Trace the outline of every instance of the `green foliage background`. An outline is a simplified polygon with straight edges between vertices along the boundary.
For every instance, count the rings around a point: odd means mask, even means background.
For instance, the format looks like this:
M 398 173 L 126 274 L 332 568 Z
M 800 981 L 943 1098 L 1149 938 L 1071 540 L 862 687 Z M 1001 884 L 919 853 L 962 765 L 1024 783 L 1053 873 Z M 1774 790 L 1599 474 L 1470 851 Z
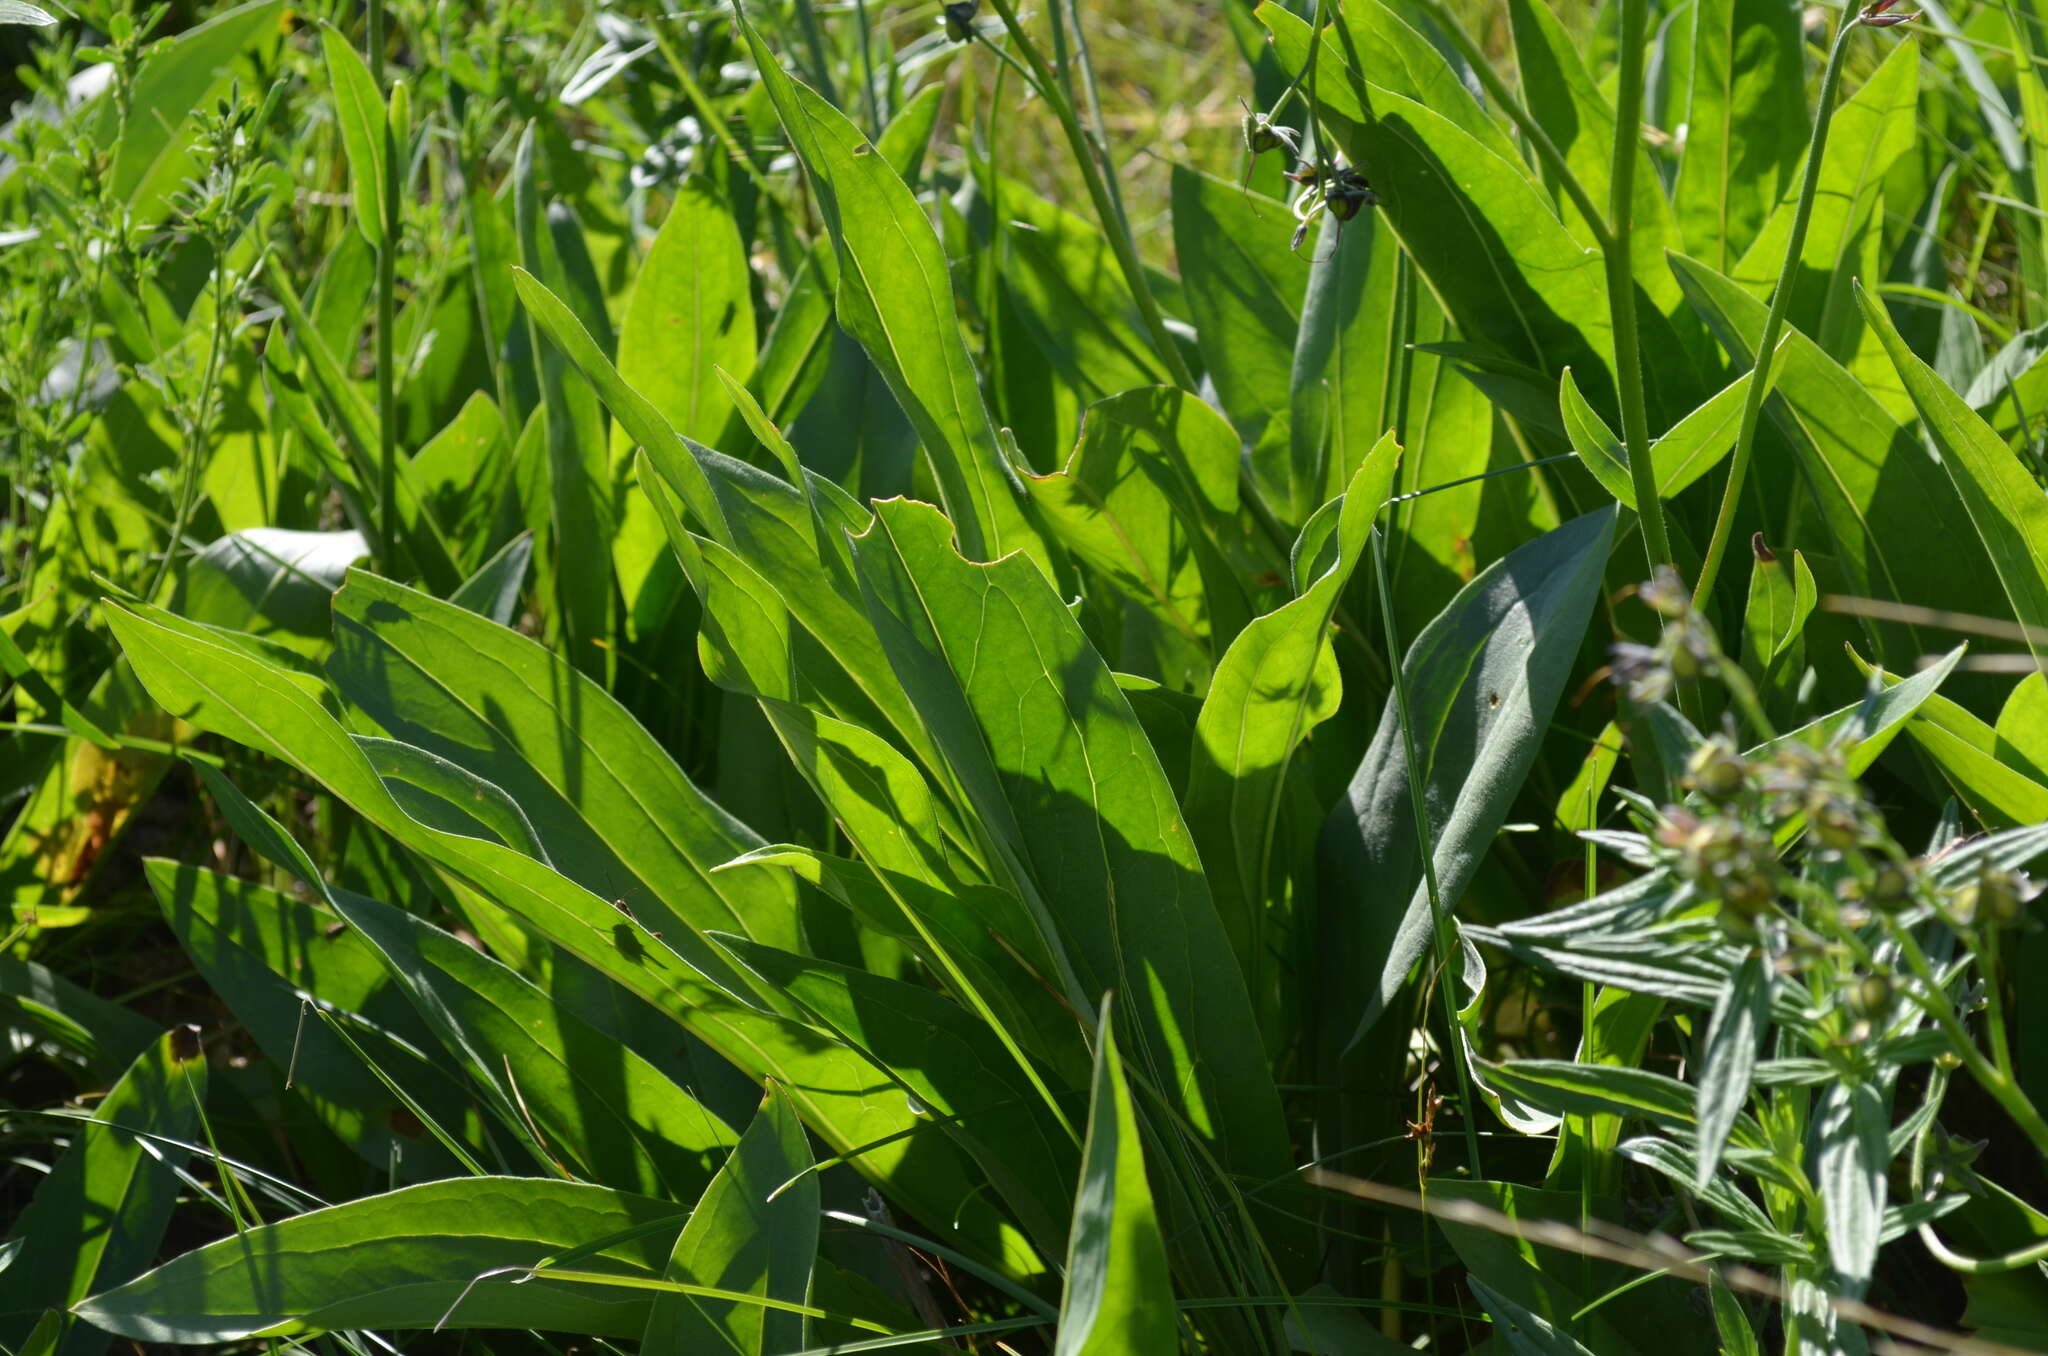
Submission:
M 0 1023 L 9 1037 L 0 1105 L 0 1345 L 13 1352 L 98 1352 L 116 1343 L 437 1350 L 1256 1352 L 2026 1349 L 2048 1345 L 2048 1027 L 2025 979 L 2048 960 L 2028 866 L 2048 850 L 2048 506 L 2041 410 L 2048 407 L 2048 14 L 2029 1 L 1900 14 L 1737 0 L 1117 4 L 754 3 L 723 7 L 0 4 L 19 97 L 0 141 L 0 656 L 12 718 L 0 730 Z

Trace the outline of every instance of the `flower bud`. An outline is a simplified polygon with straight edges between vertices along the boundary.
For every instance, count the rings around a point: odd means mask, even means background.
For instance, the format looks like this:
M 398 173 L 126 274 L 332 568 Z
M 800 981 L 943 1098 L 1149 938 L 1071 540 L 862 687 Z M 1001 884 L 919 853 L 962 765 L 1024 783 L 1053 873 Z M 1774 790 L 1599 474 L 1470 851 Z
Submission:
M 1913 884 L 1912 878 L 1906 867 L 1887 861 L 1876 868 L 1867 895 L 1873 907 L 1889 912 L 1902 906 L 1910 900 Z
M 1713 800 L 1726 800 L 1742 789 L 1746 779 L 1746 767 L 1729 740 L 1724 737 L 1715 737 L 1699 745 L 1688 759 L 1685 781 L 1688 787 Z
M 1895 996 L 1893 984 L 1887 976 L 1875 973 L 1864 975 L 1847 995 L 1848 1008 L 1858 1017 L 1873 1022 L 1882 1018 L 1889 1012 Z

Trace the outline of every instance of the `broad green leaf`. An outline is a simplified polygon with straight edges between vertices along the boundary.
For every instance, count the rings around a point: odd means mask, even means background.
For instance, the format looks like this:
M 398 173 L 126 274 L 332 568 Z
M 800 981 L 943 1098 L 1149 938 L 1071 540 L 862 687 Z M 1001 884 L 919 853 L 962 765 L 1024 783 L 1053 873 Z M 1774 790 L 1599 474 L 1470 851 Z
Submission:
M 1920 53 L 1916 44 L 1896 44 L 1870 78 L 1834 111 L 1818 186 L 1793 288 L 1787 320 L 1848 365 L 1857 349 L 1856 313 L 1849 292 L 1853 276 L 1877 277 L 1881 270 L 1882 185 L 1893 164 L 1910 149 L 1915 136 Z M 1788 180 L 1773 211 L 1729 276 L 1764 301 L 1781 275 L 1799 193 L 1797 178 Z
M 977 1188 L 949 1144 L 936 1137 L 905 1138 L 924 1124 L 859 1055 L 789 1018 L 729 997 L 747 986 L 730 964 L 688 933 L 663 940 L 630 915 L 536 860 L 501 843 L 422 825 L 401 808 L 352 737 L 323 706 L 319 696 L 275 667 L 158 611 L 107 606 L 106 619 L 143 682 L 159 704 L 207 729 L 279 759 L 320 782 L 360 815 L 577 959 L 679 1022 L 750 1077 L 784 1082 L 810 1124 L 835 1153 L 851 1155 L 858 1170 L 888 1187 L 917 1217 L 956 1220 L 962 1244 L 1022 1275 L 1038 1265 L 1021 1237 L 987 1212 L 963 1209 Z
M 1071 1182 L 1078 1161 L 1071 1127 L 1023 1057 L 1014 1056 L 980 1016 L 929 989 L 851 968 L 729 939 L 737 958 L 804 1007 L 818 1023 L 865 1056 L 942 1123 L 986 1172 L 1026 1230 L 1049 1255 L 1055 1255 L 1067 1235 Z
M 1616 523 L 1612 507 L 1576 519 L 1492 563 L 1410 644 L 1399 673 L 1411 703 L 1428 802 L 1441 817 L 1429 827 L 1443 909 L 1454 909 L 1521 788 L 1576 659 L 1599 589 Z M 1322 945 L 1328 975 L 1351 974 L 1347 987 L 1364 979 L 1362 998 L 1328 1035 L 1348 1047 L 1396 995 L 1435 927 L 1423 869 L 1399 716 L 1390 695 L 1372 744 L 1352 777 L 1346 800 L 1333 811 L 1323 829 L 1323 855 L 1332 879 L 1371 903 L 1334 919 Z
M 1740 412 L 1753 373 L 1744 373 L 1652 442 L 1651 461 L 1660 498 L 1668 500 L 1677 496 L 1720 463 L 1733 447 L 1739 430 Z M 1569 367 L 1560 379 L 1560 413 L 1567 437 L 1585 467 L 1617 501 L 1630 510 L 1637 508 L 1630 464 L 1620 438 L 1579 391 Z M 1772 377 L 1780 369 L 1773 364 Z
M 1766 218 L 1790 186 L 1809 140 L 1810 124 L 1805 105 L 1806 61 L 1798 14 L 1773 0 L 1696 0 L 1680 23 L 1690 23 L 1692 65 L 1678 78 L 1690 80 L 1682 118 L 1688 134 L 1672 190 L 1678 224 L 1690 252 L 1724 273 L 1748 250 Z
M 1537 0 L 1510 0 L 1508 11 L 1513 32 L 1516 67 L 1527 108 L 1558 149 L 1594 204 L 1604 213 L 1609 209 L 1616 132 L 1613 108 L 1597 86 L 1574 39 L 1550 8 Z M 1636 140 L 1630 265 L 1638 288 L 1657 310 L 1670 315 L 1682 298 L 1664 263 L 1664 251 L 1680 243 L 1671 205 L 1645 145 Z M 1571 200 L 1553 183 L 1559 213 L 1588 246 L 1597 243 Z
M 1248 448 L 1251 464 L 1266 497 L 1282 509 L 1305 516 L 1312 491 L 1289 466 L 1293 355 L 1301 321 L 1301 301 L 1309 273 L 1308 261 L 1287 251 L 1290 217 L 1284 205 L 1270 200 L 1253 201 L 1234 184 L 1176 164 L 1172 176 L 1172 216 L 1175 251 L 1181 262 L 1190 312 L 1204 364 L 1222 407 Z
M 692 180 L 680 190 L 636 277 L 618 337 L 618 377 L 647 399 L 680 435 L 705 442 L 716 440 L 729 422 L 730 404 L 717 375 L 721 369 L 742 383 L 752 375 L 757 348 L 750 272 L 745 247 L 729 209 L 706 188 Z M 633 607 L 664 553 L 664 537 L 644 496 L 627 498 L 615 551 L 622 594 Z M 620 423 L 612 429 L 612 454 L 615 466 L 636 440 Z
M 10 1344 L 21 1341 L 46 1308 L 69 1306 L 92 1291 L 120 1284 L 139 1274 L 155 1256 L 179 1196 L 178 1175 L 198 1134 L 208 1075 L 197 1026 L 168 1030 L 141 1052 L 105 1096 L 88 1103 L 92 1124 L 78 1124 L 71 1145 L 34 1187 L 34 1197 L 7 1228 L 7 1239 L 19 1245 L 0 1271 L 0 1332 Z M 59 1350 L 85 1352 L 104 1348 L 84 1332 L 69 1332 Z
M 1006 880 L 1029 902 L 1061 974 L 1049 976 L 1069 997 L 1114 989 L 1123 995 L 1134 1058 L 1226 1169 L 1254 1174 L 1284 1171 L 1285 1135 L 1250 1005 L 1168 782 L 1125 697 L 1057 594 L 1029 562 L 1015 557 L 979 566 L 954 550 L 950 523 L 930 507 L 897 500 L 879 505 L 873 527 L 857 541 L 857 564 L 873 617 L 900 681 L 931 728 Z
M 477 569 L 449 598 L 449 602 L 508 628 L 514 623 L 532 556 L 534 541 L 531 533 L 522 532 L 509 541 Z
M 1969 807 L 1994 825 L 2017 826 L 2048 822 L 2048 781 L 2035 776 L 2036 769 L 2022 766 L 2001 748 L 1999 732 L 1953 700 L 1933 693 L 1918 705 L 1904 728 Z M 1881 680 L 1893 689 L 1907 681 L 1887 671 Z
M 1050 533 L 1129 600 L 1155 617 L 1166 634 L 1157 644 L 1158 671 L 1172 686 L 1205 686 L 1215 656 L 1243 622 L 1248 607 L 1225 550 L 1237 532 L 1239 439 L 1209 405 L 1171 386 L 1127 391 L 1088 408 L 1079 441 L 1061 472 L 1042 476 L 1017 468 Z
M 2048 675 L 2037 672 L 2023 677 L 2014 687 L 2001 708 L 1995 726 L 1997 754 L 2002 762 L 2039 780 L 2048 777 Z
M 1341 495 L 1367 454 L 1397 422 L 1406 364 L 1399 333 L 1402 321 L 1400 248 L 1391 231 L 1380 228 L 1375 217 L 1366 213 L 1339 229 L 1329 225 L 1315 247 L 1292 362 L 1289 427 L 1292 443 L 1291 476 L 1297 494 L 1307 497 L 1293 505 L 1291 516 L 1304 521 L 1314 504 Z
M 944 251 L 923 210 L 899 175 L 836 107 L 784 72 L 777 57 L 743 15 L 739 20 L 771 100 L 815 191 L 840 263 L 836 300 L 839 324 L 860 341 L 919 434 L 939 488 L 970 555 L 988 560 L 1021 548 L 1051 575 L 1054 570 L 1045 544 L 1026 522 L 980 391 L 957 317 Z
M 1772 980 L 1771 962 L 1760 952 L 1751 952 L 1737 968 L 1716 1003 L 1706 1026 L 1699 1063 L 1698 1161 L 1693 1184 L 1696 1190 L 1714 1175 L 1729 1134 L 1747 1099 L 1759 1041 L 1769 1023 Z
M 320 37 L 348 166 L 356 226 L 369 244 L 382 249 L 391 198 L 387 164 L 389 149 L 387 117 L 383 98 L 366 64 L 337 28 L 326 26 Z
M 1889 1165 L 1887 1097 L 1868 1081 L 1838 1081 L 1827 1084 L 1814 1107 L 1812 1126 L 1813 1152 L 1812 1175 L 1820 1196 L 1830 1259 L 1842 1292 L 1859 1297 L 1870 1280 L 1879 1247 Z
M 1493 1290 L 1476 1274 L 1467 1279 L 1474 1295 L 1494 1319 L 1496 1329 L 1504 1337 L 1508 1350 L 1515 1356 L 1593 1356 L 1590 1352 L 1568 1332 Z
M 787 1095 L 772 1082 L 760 1111 L 698 1201 L 666 1264 L 664 1279 L 800 1305 L 809 1301 L 813 1262 L 818 1250 L 820 1192 L 804 1130 Z M 702 1296 L 667 1294 L 655 1299 L 640 1350 L 675 1355 L 725 1349 L 747 1356 L 772 1356 L 806 1346 L 806 1325 L 802 1314 Z
M 1992 615 L 2014 619 L 2030 628 L 2028 645 L 2037 662 L 2048 662 L 2048 619 L 2048 498 L 2012 452 L 1959 396 L 1904 345 L 1883 306 L 1858 288 L 1857 296 L 1868 322 L 1880 336 L 1940 455 L 1939 461 L 1993 564 L 2007 605 Z
M 1144 1147 L 1114 1034 L 1109 1001 L 1105 1000 L 1097 1029 L 1099 1043 L 1054 1356 L 1168 1356 L 1179 1349 L 1173 1293 L 1165 1249 L 1146 1176 Z
M 117 748 L 112 738 L 93 721 L 90 716 L 60 695 L 34 666 L 6 629 L 0 627 L 0 668 L 46 716 L 55 716 L 76 736 L 107 752 Z M 20 694 L 15 698 L 18 711 L 26 706 Z
M 527 308 L 529 345 L 534 354 L 541 396 L 551 552 L 546 576 L 553 587 L 541 591 L 546 614 L 568 658 L 581 673 L 608 675 L 614 661 L 608 643 L 615 611 L 616 584 L 610 552 L 617 526 L 602 415 L 588 388 L 568 382 L 562 338 L 551 329 L 552 348 L 539 343 L 542 318 L 535 314 L 528 287 L 518 287 Z M 611 351 L 611 338 L 602 303 L 569 266 L 552 230 L 544 231 L 535 164 L 535 125 L 529 122 L 514 155 L 512 183 L 520 265 L 524 273 L 543 280 L 553 293 L 579 304 L 573 322 L 579 334 L 596 334 L 599 352 Z M 555 207 L 546 212 L 552 225 Z
M 761 840 L 704 795 L 624 707 L 555 653 L 504 626 L 364 572 L 355 572 L 335 599 L 336 646 L 327 669 L 342 694 L 392 737 L 434 752 L 505 790 L 533 825 L 555 867 L 593 892 L 625 900 L 651 927 L 734 930 L 771 945 L 794 946 L 796 921 L 793 894 L 768 878 L 712 877 L 711 868 L 759 845 Z
M 35 5 L 27 3 L 23 0 L 5 0 L 5 4 L 0 4 L 0 24 L 41 27 L 54 26 L 58 20 L 46 11 Z
M 492 527 L 510 475 L 512 446 L 502 413 L 488 394 L 473 392 L 455 415 L 411 457 L 410 476 L 437 522 L 446 524 L 462 566 L 472 570 L 483 568 L 483 553 L 497 540 Z
M 1270 981 L 1272 930 L 1291 927 L 1293 893 L 1309 882 L 1308 852 L 1287 852 L 1288 827 L 1282 821 L 1296 751 L 1313 730 L 1338 712 L 1343 683 L 1329 634 L 1337 607 L 1364 551 L 1373 522 L 1390 493 L 1401 450 L 1389 434 L 1364 460 L 1342 499 L 1335 541 L 1336 557 L 1298 597 L 1246 625 L 1219 662 L 1197 721 L 1184 807 L 1191 835 L 1203 859 L 1221 918 L 1269 1036 L 1277 1036 L 1276 988 Z
M 1891 414 L 1860 382 L 1797 329 L 1790 329 L 1773 369 L 1778 373 L 1766 410 L 1794 453 L 1795 463 L 1826 531 L 1848 591 L 1855 595 L 1998 616 L 2007 606 L 1998 578 L 1954 485 L 1923 449 L 1915 432 Z M 1738 285 L 1693 260 L 1675 256 L 1672 262 L 1691 302 L 1700 309 L 1723 346 L 1739 363 L 1752 364 L 1767 308 Z M 1868 628 L 1886 661 L 1900 665 L 1937 648 L 1934 636 L 1908 624 L 1874 623 Z M 1767 476 L 1774 443 L 1760 439 L 1757 474 Z M 1777 525 L 1738 520 L 1738 531 Z
M 306 654 L 324 652 L 329 640 L 329 614 L 332 598 L 351 566 L 368 555 L 368 543 L 356 531 L 310 532 L 261 527 L 229 533 L 208 544 L 191 562 L 181 583 L 180 610 L 191 616 L 248 618 L 238 629 L 278 641 Z
M 109 1085 L 158 1034 L 157 1025 L 135 1010 L 99 997 L 50 968 L 8 956 L 0 956 L 0 1028 L 16 1039 L 29 1042 L 63 1062 L 80 1064 L 86 1077 Z
M 1373 175 L 1401 188 L 1385 195 L 1376 210 L 1429 280 L 1468 339 L 1486 342 L 1524 365 L 1551 372 L 1571 363 L 1585 372 L 1607 371 L 1613 343 L 1601 257 L 1572 239 L 1530 171 L 1508 147 L 1472 132 L 1441 106 L 1379 83 L 1356 35 L 1358 24 L 1399 23 L 1383 7 L 1373 4 L 1325 41 L 1318 65 L 1319 96 L 1333 136 L 1352 163 L 1371 165 Z M 1307 27 L 1270 4 L 1262 8 L 1284 62 L 1297 70 L 1307 58 Z
M 571 1249 L 604 1244 L 576 1266 L 630 1283 L 660 1276 L 672 1233 L 685 1222 L 677 1205 L 597 1186 L 549 1179 L 471 1176 L 409 1187 L 261 1225 L 187 1254 L 77 1306 L 79 1315 L 110 1332 L 144 1342 L 197 1344 L 358 1328 L 509 1327 L 624 1338 L 639 1338 L 650 1310 L 651 1291 L 522 1277 L 526 1269 Z

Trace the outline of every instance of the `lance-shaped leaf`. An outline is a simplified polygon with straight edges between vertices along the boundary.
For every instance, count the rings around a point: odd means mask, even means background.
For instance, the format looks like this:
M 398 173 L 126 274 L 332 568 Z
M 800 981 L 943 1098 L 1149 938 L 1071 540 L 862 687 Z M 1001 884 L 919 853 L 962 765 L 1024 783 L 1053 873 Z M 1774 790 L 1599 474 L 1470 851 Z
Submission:
M 1849 591 L 1863 596 L 1996 616 L 2006 607 L 1996 572 L 1953 485 L 1906 427 L 1852 375 L 1797 329 L 1789 329 L 1773 368 L 1777 375 L 1766 409 L 1796 458 L 1798 470 L 1817 508 Z M 1724 348 L 1740 363 L 1753 363 L 1767 308 L 1734 281 L 1682 255 L 1671 260 L 1690 301 L 1699 308 Z M 1882 645 L 1879 657 L 1897 665 L 1937 648 L 1935 636 L 1909 624 L 1871 623 L 1868 630 Z M 1768 475 L 1778 442 L 1760 440 L 1758 473 Z
M 1038 1265 L 1021 1235 L 990 1212 L 962 1209 L 979 1188 L 958 1155 L 940 1136 L 914 1136 L 923 1122 L 859 1054 L 775 1009 L 788 1000 L 747 992 L 752 981 L 694 934 L 657 936 L 628 913 L 522 852 L 497 841 L 424 824 L 403 810 L 354 739 L 322 704 L 322 690 L 200 628 L 155 609 L 107 606 L 108 623 L 153 699 L 197 725 L 271 755 L 320 782 L 364 818 L 607 979 L 675 1019 L 751 1078 L 783 1082 L 820 1138 L 872 1179 L 883 1182 L 917 1217 L 955 1220 L 962 1244 L 1020 1274 Z
M 1672 190 L 1678 225 L 1693 252 L 1724 273 L 1744 253 L 1788 184 L 1807 145 L 1810 123 L 1805 106 L 1805 54 L 1797 12 L 1769 0 L 1699 0 L 1677 22 L 1690 25 L 1692 58 L 1685 121 L 1689 131 Z
M 1284 860 L 1282 816 L 1294 754 L 1311 731 L 1338 711 L 1343 684 L 1329 634 L 1336 608 L 1365 548 L 1374 518 L 1390 493 L 1401 450 L 1390 434 L 1365 459 L 1336 504 L 1335 558 L 1298 597 L 1245 626 L 1218 665 L 1197 720 L 1184 807 L 1193 838 L 1202 856 L 1223 924 L 1257 1002 L 1271 994 L 1266 914 L 1284 907 L 1289 891 L 1278 883 L 1293 881 L 1299 864 Z
M 335 106 L 347 160 L 357 228 L 372 246 L 382 248 L 391 195 L 387 175 L 387 120 L 384 102 L 368 67 L 337 29 L 330 26 L 322 29 L 322 48 L 335 99 Z
M 951 524 L 930 506 L 891 500 L 878 506 L 874 526 L 857 541 L 857 565 L 876 626 L 901 682 L 934 734 L 1003 874 L 1032 907 L 1069 998 L 1114 989 L 1123 995 L 1134 1058 L 1229 1171 L 1284 1172 L 1285 1135 L 1245 989 L 1167 779 L 1123 693 L 1059 596 L 1028 561 L 1014 557 L 978 566 L 953 549 Z
M 142 1271 L 154 1257 L 179 1196 L 179 1176 L 197 1134 L 208 1074 L 196 1026 L 169 1030 L 141 1052 L 104 1097 L 90 1103 L 92 1124 L 78 1126 L 71 1144 L 35 1188 L 34 1198 L 9 1226 L 5 1269 L 0 1274 L 0 1332 L 10 1344 L 21 1340 L 45 1308 L 67 1306 L 93 1291 L 127 1281 Z M 62 1349 L 88 1351 L 104 1346 L 75 1331 Z
M 1168 1356 L 1179 1349 L 1173 1295 L 1165 1248 L 1145 1171 L 1143 1144 L 1113 1031 L 1109 1000 L 1104 1001 L 1087 1133 L 1067 1260 L 1066 1286 L 1062 1298 L 1055 1356 Z
M 1399 677 L 1408 695 L 1442 906 L 1453 910 L 1503 821 L 1537 753 L 1582 642 L 1612 542 L 1616 512 L 1611 506 L 1566 524 L 1526 544 L 1481 572 L 1409 646 Z M 1408 760 L 1396 704 L 1390 695 L 1371 745 L 1323 830 L 1322 850 L 1327 880 L 1348 907 L 1327 911 L 1331 928 L 1323 949 L 1327 964 L 1366 983 L 1355 1016 L 1331 1037 L 1349 1044 L 1377 1018 L 1428 945 L 1433 922 L 1410 788 Z
M 712 868 L 761 844 L 760 839 L 701 792 L 622 704 L 551 650 L 489 619 L 359 570 L 334 599 L 335 646 L 327 671 L 345 696 L 392 737 L 430 751 L 500 788 L 523 811 L 556 868 L 592 891 L 627 901 L 651 926 L 738 931 L 772 945 L 795 944 L 794 892 L 769 877 L 713 877 Z
M 804 1131 L 786 1094 L 772 1083 L 760 1111 L 697 1203 L 668 1260 L 664 1279 L 797 1305 L 808 1302 L 819 1231 L 819 1186 Z M 790 1310 L 690 1294 L 664 1294 L 655 1300 L 640 1350 L 664 1355 L 727 1350 L 746 1356 L 772 1356 L 806 1347 L 805 1315 Z
M 1694 1184 L 1696 1191 L 1714 1175 L 1729 1134 L 1747 1099 L 1759 1041 L 1770 1016 L 1772 968 L 1761 952 L 1753 952 L 1739 966 L 1717 1000 L 1706 1028 L 1699 1068 L 1699 1142 Z
M 1814 1109 L 1811 1131 L 1814 1181 L 1820 1195 L 1830 1260 L 1843 1293 L 1859 1297 L 1870 1281 L 1880 1243 L 1891 1153 L 1888 1144 L 1887 1098 L 1869 1081 L 1836 1081 L 1827 1084 Z
M 1939 461 L 1995 570 L 2007 606 L 1993 615 L 2015 619 L 2028 627 L 2028 646 L 2038 663 L 2048 661 L 2048 562 L 2048 497 L 2011 451 L 1968 404 L 1906 346 L 1883 305 L 1858 287 L 1857 298 L 1866 318 L 1881 339 L 1940 454 Z
M 639 1337 L 652 1304 L 647 1289 L 524 1277 L 525 1269 L 573 1249 L 598 1248 L 574 1263 L 577 1270 L 633 1282 L 657 1278 L 683 1214 L 676 1204 L 580 1183 L 545 1179 L 466 1177 L 408 1187 L 258 1226 L 191 1252 L 75 1307 L 83 1318 L 115 1334 L 146 1342 L 200 1344 L 311 1332 L 369 1328 L 508 1327 L 626 1338 Z
M 963 340 L 944 251 L 922 208 L 901 177 L 843 114 L 815 92 L 785 74 L 774 51 L 743 16 L 739 20 L 771 101 L 812 183 L 839 258 L 837 312 L 840 325 L 860 342 L 919 435 L 968 554 L 986 559 L 1022 549 L 1052 573 L 1045 543 L 1025 520 Z
M 1711 470 L 1732 450 L 1739 428 L 1740 412 L 1753 372 L 1744 373 L 1652 442 L 1651 459 L 1660 498 L 1673 498 Z M 1560 378 L 1560 414 L 1568 440 L 1587 469 L 1620 504 L 1634 511 L 1637 504 L 1627 453 L 1619 437 L 1580 392 L 1569 367 Z

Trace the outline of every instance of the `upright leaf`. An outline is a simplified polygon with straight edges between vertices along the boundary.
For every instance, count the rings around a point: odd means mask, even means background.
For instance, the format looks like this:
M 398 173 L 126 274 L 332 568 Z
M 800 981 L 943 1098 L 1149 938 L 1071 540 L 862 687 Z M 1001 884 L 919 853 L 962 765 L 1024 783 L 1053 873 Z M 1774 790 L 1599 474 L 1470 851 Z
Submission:
M 1535 757 L 1584 638 L 1612 540 L 1616 514 L 1612 507 L 1569 522 L 1488 566 L 1410 645 L 1398 678 L 1409 694 L 1443 908 L 1453 910 L 1504 820 Z M 1349 1005 L 1330 1037 L 1348 1046 L 1397 994 L 1435 926 L 1424 874 L 1399 715 L 1390 696 L 1372 743 L 1322 833 L 1326 878 L 1354 907 L 1329 912 L 1323 953 L 1330 977 L 1345 974 L 1367 979 L 1360 1001 Z
M 1805 47 L 1796 10 L 1775 0 L 1696 0 L 1679 22 L 1690 22 L 1692 59 L 1684 117 L 1688 135 L 1672 191 L 1678 224 L 1690 252 L 1724 273 L 1743 255 L 1788 186 L 1807 145 L 1810 127 L 1805 105 Z
M 1715 1174 L 1729 1133 L 1747 1099 L 1759 1041 L 1770 1019 L 1771 963 L 1759 950 L 1747 956 L 1733 974 L 1717 1000 L 1706 1027 L 1698 1075 L 1699 1091 L 1698 1164 L 1694 1181 L 1696 1190 Z
M 321 41 L 347 160 L 357 228 L 371 246 L 382 249 L 391 191 L 387 174 L 387 120 L 384 101 L 365 62 L 336 28 L 323 27 Z
M 784 72 L 775 53 L 743 16 L 739 21 L 776 111 L 815 188 L 839 261 L 837 311 L 840 324 L 861 343 L 921 437 L 939 488 L 970 556 L 988 560 L 1021 548 L 1051 573 L 1046 546 L 1024 519 L 961 333 L 944 252 L 923 210 L 903 180 L 838 109 Z
M 79 1124 L 70 1146 L 35 1187 L 34 1198 L 8 1228 L 6 1238 L 17 1245 L 0 1272 L 0 1333 L 10 1345 L 22 1340 L 46 1307 L 67 1307 L 92 1292 L 131 1280 L 154 1258 L 179 1196 L 178 1176 L 197 1137 L 208 1077 L 197 1027 L 180 1027 L 164 1034 L 140 1054 L 104 1097 L 90 1104 L 91 1124 Z M 57 1349 L 80 1354 L 105 1349 L 92 1333 L 73 1329 Z
M 1104 1001 L 1086 1139 L 1067 1261 L 1066 1284 L 1062 1298 L 1055 1356 L 1168 1356 L 1179 1349 L 1172 1289 L 1163 1239 L 1146 1179 L 1143 1143 L 1116 1044 L 1109 1001 Z
M 808 1302 L 819 1231 L 819 1187 L 804 1132 L 787 1095 L 771 1083 L 763 1107 L 695 1206 L 668 1260 L 663 1279 L 798 1305 Z M 665 1294 L 655 1298 L 640 1350 L 662 1354 L 729 1350 L 747 1356 L 774 1356 L 806 1346 L 803 1314 L 699 1295 Z

